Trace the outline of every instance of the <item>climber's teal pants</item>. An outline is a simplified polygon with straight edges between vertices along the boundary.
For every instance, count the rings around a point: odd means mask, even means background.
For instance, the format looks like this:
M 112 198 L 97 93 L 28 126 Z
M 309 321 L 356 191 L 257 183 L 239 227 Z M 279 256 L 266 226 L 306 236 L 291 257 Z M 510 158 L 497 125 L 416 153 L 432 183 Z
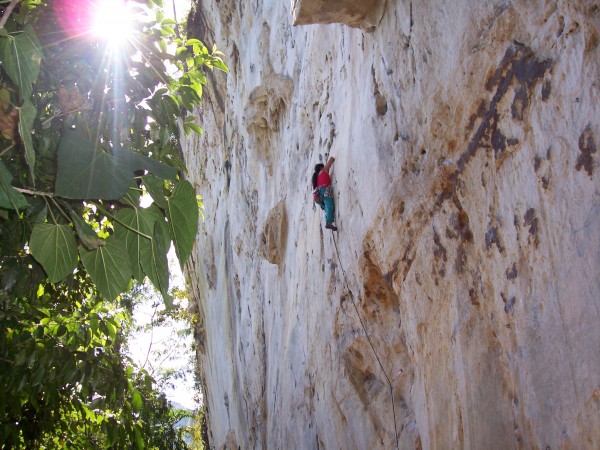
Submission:
M 321 201 L 320 206 L 325 211 L 325 215 L 326 223 L 329 224 L 333 223 L 335 219 L 334 216 L 335 210 L 335 206 L 333 197 L 327 195 L 326 190 L 328 188 L 319 188 L 319 196 Z

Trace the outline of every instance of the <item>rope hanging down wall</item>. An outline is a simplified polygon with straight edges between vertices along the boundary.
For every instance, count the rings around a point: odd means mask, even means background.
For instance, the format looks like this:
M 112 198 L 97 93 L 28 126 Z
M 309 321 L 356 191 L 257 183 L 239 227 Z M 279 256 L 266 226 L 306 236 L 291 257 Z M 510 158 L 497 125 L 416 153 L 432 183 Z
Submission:
M 349 286 L 347 276 L 341 261 L 337 243 L 335 237 L 335 233 L 332 233 L 335 248 L 339 265 L 342 272 L 346 288 L 350 294 L 353 306 L 357 315 L 362 328 L 366 336 L 368 342 L 384 375 L 390 390 L 390 398 L 391 398 L 395 437 L 396 445 L 396 449 L 399 450 L 399 439 L 396 421 L 395 405 L 393 393 L 393 387 L 389 377 L 381 362 L 380 358 L 373 344 L 370 336 L 363 321 L 358 309 L 354 295 Z

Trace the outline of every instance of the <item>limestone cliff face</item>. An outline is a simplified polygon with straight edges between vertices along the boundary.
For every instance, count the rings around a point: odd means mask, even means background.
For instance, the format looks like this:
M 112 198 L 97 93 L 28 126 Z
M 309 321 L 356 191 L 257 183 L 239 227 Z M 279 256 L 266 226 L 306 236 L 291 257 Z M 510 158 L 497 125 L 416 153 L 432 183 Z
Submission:
M 221 49 L 232 73 L 210 75 L 199 117 L 206 133 L 185 143 L 190 178 L 205 201 L 205 218 L 188 273 L 201 319 L 196 330 L 212 443 L 217 448 L 268 449 L 560 449 L 600 449 L 600 175 L 598 147 L 600 139 L 600 3 L 596 1 L 365 1 L 361 11 L 334 0 L 201 0 L 190 17 L 190 33 Z M 310 182 L 313 166 L 333 154 L 338 233 L 324 229 L 323 213 L 312 205 Z

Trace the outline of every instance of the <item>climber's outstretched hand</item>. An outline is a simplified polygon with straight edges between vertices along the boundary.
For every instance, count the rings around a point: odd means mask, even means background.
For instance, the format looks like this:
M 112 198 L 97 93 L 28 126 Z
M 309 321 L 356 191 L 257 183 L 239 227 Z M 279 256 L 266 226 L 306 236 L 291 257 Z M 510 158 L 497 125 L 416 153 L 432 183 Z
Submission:
M 335 160 L 335 159 L 332 155 L 328 160 L 326 164 L 323 169 L 324 170 L 328 172 L 331 166 Z

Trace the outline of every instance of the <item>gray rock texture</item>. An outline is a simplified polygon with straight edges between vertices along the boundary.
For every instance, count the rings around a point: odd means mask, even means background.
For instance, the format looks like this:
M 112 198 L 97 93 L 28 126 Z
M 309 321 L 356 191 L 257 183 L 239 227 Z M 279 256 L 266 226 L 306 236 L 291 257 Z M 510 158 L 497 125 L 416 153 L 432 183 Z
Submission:
M 227 449 L 600 449 L 600 176 L 598 147 L 600 139 L 600 3 L 596 1 L 441 0 L 364 2 L 370 22 L 355 22 L 356 13 L 326 0 L 270 1 L 201 0 L 189 16 L 190 35 L 218 45 L 231 72 L 210 74 L 198 116 L 205 133 L 184 143 L 190 179 L 204 200 L 205 217 L 187 273 L 200 319 L 196 331 L 212 446 Z M 337 234 L 325 229 L 323 213 L 312 204 L 310 178 L 315 164 L 335 155 L 332 177 L 335 183 Z M 297 26 L 293 23 L 341 22 Z

